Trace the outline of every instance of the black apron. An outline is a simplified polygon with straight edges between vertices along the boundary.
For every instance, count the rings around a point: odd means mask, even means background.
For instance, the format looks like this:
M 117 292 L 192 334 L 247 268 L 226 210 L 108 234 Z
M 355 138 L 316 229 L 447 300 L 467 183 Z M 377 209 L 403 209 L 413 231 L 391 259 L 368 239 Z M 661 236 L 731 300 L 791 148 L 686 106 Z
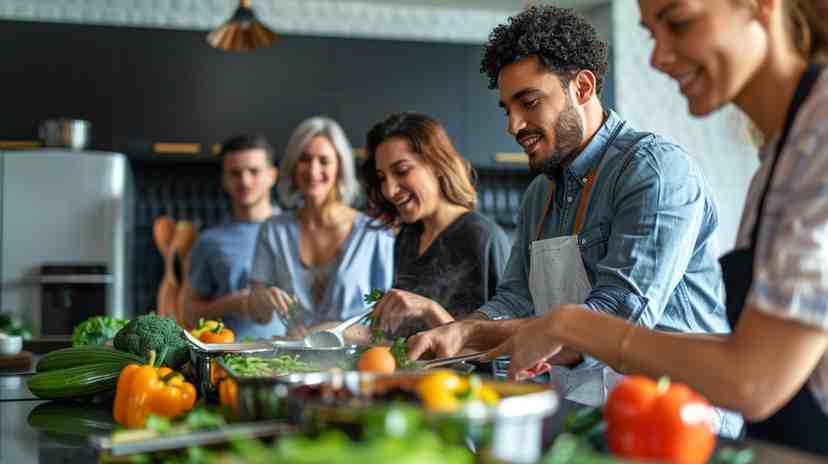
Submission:
M 735 328 L 744 306 L 747 294 L 753 281 L 754 254 L 767 195 L 773 180 L 774 172 L 797 112 L 810 92 L 822 69 L 822 66 L 810 65 L 800 80 L 790 107 L 787 112 L 785 124 L 772 161 L 765 188 L 760 198 L 756 221 L 752 231 L 749 247 L 730 251 L 720 259 L 726 291 L 726 303 L 728 318 L 731 327 Z M 807 381 L 789 403 L 765 421 L 746 423 L 747 437 L 779 444 L 828 457 L 828 416 L 823 412 L 808 386 Z

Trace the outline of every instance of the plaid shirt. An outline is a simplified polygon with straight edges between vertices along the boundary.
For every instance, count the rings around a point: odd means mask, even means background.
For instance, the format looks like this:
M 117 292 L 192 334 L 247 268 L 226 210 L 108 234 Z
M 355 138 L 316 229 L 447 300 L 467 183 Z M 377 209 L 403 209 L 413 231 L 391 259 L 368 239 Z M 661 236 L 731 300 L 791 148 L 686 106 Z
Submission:
M 758 242 L 755 252 L 754 279 L 746 303 L 762 312 L 828 331 L 828 72 L 823 72 L 797 115 L 777 164 L 761 221 Z M 760 151 L 761 166 L 752 179 L 736 243 L 737 249 L 748 246 L 756 219 L 759 199 L 767 182 L 768 174 L 778 141 L 778 137 L 765 145 Z M 809 381 L 810 388 L 821 405 L 824 412 L 828 413 L 828 353 L 824 353 Z

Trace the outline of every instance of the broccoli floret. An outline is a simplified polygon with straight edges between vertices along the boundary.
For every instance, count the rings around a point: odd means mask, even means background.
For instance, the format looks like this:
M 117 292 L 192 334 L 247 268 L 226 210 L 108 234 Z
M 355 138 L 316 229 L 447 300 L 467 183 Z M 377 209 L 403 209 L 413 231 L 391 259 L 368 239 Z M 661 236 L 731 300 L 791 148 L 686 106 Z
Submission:
M 147 314 L 134 319 L 118 332 L 113 341 L 115 348 L 141 356 L 145 356 L 148 351 L 154 350 L 159 354 L 165 347 L 167 351 L 163 364 L 175 369 L 179 368 L 189 360 L 189 347 L 187 342 L 181 335 L 181 329 L 174 320 L 153 314 Z

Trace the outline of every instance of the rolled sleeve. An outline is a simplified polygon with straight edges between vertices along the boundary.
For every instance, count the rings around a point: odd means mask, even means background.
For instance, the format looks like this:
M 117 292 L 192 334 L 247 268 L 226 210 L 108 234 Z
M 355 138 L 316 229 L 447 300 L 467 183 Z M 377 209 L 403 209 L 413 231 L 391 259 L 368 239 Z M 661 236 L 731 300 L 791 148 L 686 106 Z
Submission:
M 637 152 L 630 155 L 630 160 L 616 179 L 613 209 L 615 213 L 611 220 L 611 232 L 608 242 L 606 256 L 597 263 L 593 288 L 585 303 L 589 308 L 619 316 L 644 326 L 652 328 L 658 323 L 673 292 L 685 273 L 693 254 L 705 214 L 706 196 L 700 171 L 679 146 L 664 142 L 654 142 L 643 146 Z

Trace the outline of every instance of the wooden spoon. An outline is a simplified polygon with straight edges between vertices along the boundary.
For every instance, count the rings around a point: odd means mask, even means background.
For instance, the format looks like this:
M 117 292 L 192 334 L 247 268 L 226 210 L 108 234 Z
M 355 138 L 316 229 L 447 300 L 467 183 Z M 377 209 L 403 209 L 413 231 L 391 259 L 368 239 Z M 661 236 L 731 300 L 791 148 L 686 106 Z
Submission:
M 188 325 L 184 312 L 185 304 L 185 294 L 184 289 L 188 287 L 189 283 L 189 274 L 191 267 L 191 251 L 198 234 L 196 228 L 192 222 L 188 221 L 178 221 L 176 227 L 172 245 L 173 252 L 179 256 L 181 265 L 181 284 L 176 299 L 176 318 L 178 323 L 183 326 Z
M 156 311 L 159 315 L 168 316 L 175 316 L 176 297 L 178 292 L 179 284 L 175 276 L 174 269 L 174 260 L 173 239 L 175 234 L 176 226 L 174 220 L 167 216 L 160 216 L 155 221 L 153 227 L 153 234 L 156 245 L 164 261 L 164 272 L 157 292 Z

